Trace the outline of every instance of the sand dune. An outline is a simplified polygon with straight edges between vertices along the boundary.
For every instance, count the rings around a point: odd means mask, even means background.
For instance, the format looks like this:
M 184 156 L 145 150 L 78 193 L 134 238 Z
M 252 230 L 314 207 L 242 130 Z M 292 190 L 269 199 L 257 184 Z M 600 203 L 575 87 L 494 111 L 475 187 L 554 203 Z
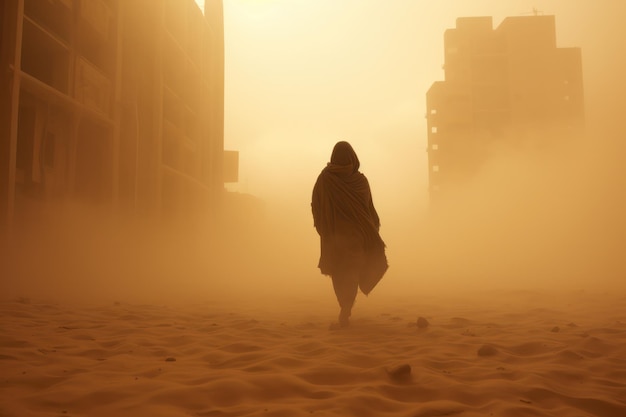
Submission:
M 310 300 L 291 305 L 239 307 L 231 312 L 225 302 L 188 305 L 147 305 L 118 303 L 77 305 L 46 303 L 24 299 L 4 300 L 0 305 L 2 318 L 0 336 L 0 417 L 85 416 L 311 416 L 527 416 L 626 416 L 626 298 L 581 292 L 566 296 L 528 292 L 493 293 L 470 297 L 432 296 L 393 300 L 372 297 L 358 302 L 351 329 L 329 330 L 335 305 Z M 417 318 L 422 316 L 429 326 L 417 327 Z

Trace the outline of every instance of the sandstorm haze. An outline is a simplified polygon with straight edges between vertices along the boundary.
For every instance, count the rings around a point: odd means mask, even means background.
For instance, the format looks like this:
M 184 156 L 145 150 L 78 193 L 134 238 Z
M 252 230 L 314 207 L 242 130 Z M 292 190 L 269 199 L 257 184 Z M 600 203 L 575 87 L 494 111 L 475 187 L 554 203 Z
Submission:
M 310 253 L 309 262 L 315 263 L 317 238 L 311 226 L 309 205 L 311 186 L 337 140 L 350 140 L 360 157 L 362 170 L 369 178 L 382 223 L 381 232 L 388 245 L 390 270 L 379 288 L 379 292 L 446 290 L 500 288 L 604 288 L 622 285 L 625 268 L 621 253 L 625 245 L 624 202 L 625 161 L 624 126 L 618 113 L 625 104 L 623 26 L 626 6 L 618 2 L 516 1 L 379 2 L 375 1 L 234 1 L 225 3 L 226 42 L 231 46 L 226 59 L 226 147 L 240 150 L 240 183 L 232 188 L 262 197 L 281 224 L 292 223 L 283 237 L 295 253 Z M 494 28 L 507 16 L 531 15 L 535 13 L 555 16 L 557 47 L 581 47 L 586 128 L 570 137 L 549 138 L 562 146 L 526 147 L 512 143 L 495 150 L 479 173 L 446 202 L 436 217 L 429 208 L 426 142 L 425 93 L 433 82 L 443 79 L 443 31 L 453 27 L 458 16 L 493 16 Z
M 152 416 L 397 417 L 462 416 L 622 417 L 626 415 L 626 215 L 626 82 L 626 2 L 619 0 L 1 0 L 0 9 L 0 141 L 0 416 Z M 336 267 L 332 281 L 317 268 L 321 248 L 311 210 L 312 189 L 338 141 L 350 141 L 369 181 L 390 268 L 368 297 L 359 292 L 351 275 Z M 331 209 L 318 194 L 341 200 L 332 171 L 316 187 L 316 220 L 322 232 Z M 364 210 L 354 210 L 361 232 L 368 236 L 370 259 L 374 228 L 363 227 Z M 233 150 L 238 152 L 238 182 L 224 182 L 231 174 Z M 579 117 L 580 75 L 584 96 L 584 121 Z M 348 184 L 360 193 L 367 187 L 350 175 Z
M 310 207 L 311 189 L 337 140 L 350 141 L 359 156 L 363 173 L 368 177 L 382 224 L 381 233 L 387 244 L 390 269 L 370 298 L 433 292 L 499 289 L 589 289 L 603 291 L 622 286 L 626 268 L 622 253 L 625 246 L 626 132 L 620 112 L 626 106 L 624 28 L 626 5 L 612 0 L 594 1 L 375 1 L 225 0 L 224 5 L 225 66 L 224 148 L 240 152 L 239 183 L 225 186 L 231 192 L 217 226 L 202 221 L 189 229 L 128 222 L 121 227 L 115 219 L 81 206 L 66 212 L 60 224 L 18 236 L 9 249 L 4 286 L 10 296 L 97 298 L 127 300 L 316 298 L 333 304 L 330 282 L 318 272 L 319 241 L 313 226 Z M 514 146 L 498 148 L 479 173 L 435 212 L 429 207 L 426 141 L 425 94 L 432 83 L 443 79 L 443 32 L 463 16 L 492 16 L 496 27 L 504 17 L 530 14 L 534 11 L 556 16 L 557 46 L 582 48 L 585 105 L 585 130 L 558 141 L 564 146 L 537 151 Z

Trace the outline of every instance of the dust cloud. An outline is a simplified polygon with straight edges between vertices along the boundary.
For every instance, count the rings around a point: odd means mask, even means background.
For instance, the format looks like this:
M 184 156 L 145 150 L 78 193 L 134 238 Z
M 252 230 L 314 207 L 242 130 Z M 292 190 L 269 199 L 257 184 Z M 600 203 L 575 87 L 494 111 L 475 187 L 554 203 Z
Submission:
M 382 221 L 381 233 L 387 244 L 390 270 L 370 297 L 417 296 L 427 293 L 461 293 L 469 291 L 554 289 L 607 291 L 624 288 L 626 268 L 623 252 L 626 242 L 624 152 L 619 129 L 606 124 L 605 136 L 595 138 L 588 132 L 549 140 L 554 146 L 496 147 L 480 170 L 464 184 L 427 210 L 407 206 L 407 186 L 372 193 Z M 52 221 L 40 221 L 18 231 L 3 243 L 3 273 L 1 293 L 6 297 L 53 299 L 164 302 L 214 300 L 231 304 L 255 302 L 276 305 L 277 300 L 317 299 L 326 304 L 334 302 L 330 281 L 316 268 L 320 245 L 311 220 L 309 193 L 318 171 L 314 171 L 296 196 L 266 201 L 250 195 L 227 192 L 217 222 L 197 221 L 186 224 L 159 225 L 103 215 L 101 210 L 76 204 L 46 209 Z M 379 170 L 370 181 L 376 185 Z
M 369 298 L 402 295 L 412 297 L 433 292 L 462 292 L 495 289 L 585 289 L 607 291 L 626 287 L 626 192 L 626 131 L 621 112 L 626 108 L 623 74 L 626 67 L 619 50 L 622 37 L 604 35 L 599 41 L 582 45 L 585 77 L 586 129 L 567 136 L 545 138 L 555 146 L 516 145 L 495 147 L 480 171 L 435 206 L 429 206 L 425 191 L 426 177 L 424 150 L 425 126 L 401 124 L 409 113 L 420 119 L 418 107 L 402 104 L 383 120 L 370 120 L 373 126 L 352 126 L 336 133 L 332 124 L 316 138 L 308 137 L 313 124 L 289 126 L 284 145 L 289 145 L 286 155 L 268 154 L 268 163 L 256 166 L 251 175 L 269 178 L 264 186 L 276 190 L 263 199 L 242 193 L 228 192 L 216 221 L 207 218 L 185 225 L 158 225 L 146 220 L 122 219 L 110 214 L 110 210 L 67 202 L 61 207 L 45 207 L 46 217 L 0 240 L 0 292 L 4 298 L 70 299 L 76 301 L 105 300 L 159 302 L 209 300 L 232 303 L 311 299 L 324 303 L 335 303 L 329 279 L 318 271 L 319 244 L 310 212 L 310 191 L 336 140 L 352 142 L 372 187 L 374 201 L 381 217 L 381 235 L 386 242 L 390 269 Z M 262 138 L 267 148 L 273 138 Z
M 0 282 L 3 297 L 80 302 L 109 301 L 129 302 L 226 301 L 239 302 L 254 296 L 260 298 L 267 292 L 284 294 L 291 286 L 277 285 L 281 273 L 293 270 L 296 260 L 285 253 L 276 230 L 270 230 L 263 204 L 253 197 L 233 195 L 226 201 L 218 222 L 200 221 L 167 224 L 119 218 L 105 213 L 104 209 L 68 203 L 61 208 L 44 208 L 54 220 L 39 221 L 34 225 L 14 231 L 13 235 L 3 240 L 2 256 L 3 276 Z
M 503 290 L 602 290 L 623 288 L 626 263 L 623 258 L 624 239 L 626 232 L 623 216 L 625 207 L 623 163 L 611 155 L 609 144 L 561 138 L 556 148 L 528 149 L 502 147 L 495 151 L 477 174 L 434 206 L 428 216 L 408 226 L 411 232 L 395 241 L 402 249 L 402 256 L 393 257 L 401 262 L 398 281 L 404 288 L 419 287 L 424 290 L 459 291 L 494 289 Z

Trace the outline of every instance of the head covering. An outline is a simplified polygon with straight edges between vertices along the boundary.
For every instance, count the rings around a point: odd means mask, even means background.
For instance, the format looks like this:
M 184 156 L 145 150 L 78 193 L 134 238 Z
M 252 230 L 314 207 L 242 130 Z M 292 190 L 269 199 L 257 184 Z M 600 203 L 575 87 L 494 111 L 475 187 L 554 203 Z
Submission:
M 334 147 L 331 155 L 330 164 L 344 167 L 351 165 L 352 167 L 351 172 L 355 172 L 359 170 L 360 162 L 353 148 L 348 142 L 344 141 L 338 141 Z

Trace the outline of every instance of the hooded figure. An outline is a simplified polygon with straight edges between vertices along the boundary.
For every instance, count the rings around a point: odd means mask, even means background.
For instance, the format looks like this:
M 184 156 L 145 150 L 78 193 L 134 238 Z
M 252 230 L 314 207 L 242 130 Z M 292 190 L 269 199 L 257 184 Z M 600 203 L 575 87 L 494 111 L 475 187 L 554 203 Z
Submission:
M 313 189 L 311 206 L 316 230 L 320 236 L 321 252 L 318 266 L 322 274 L 331 276 L 334 290 L 341 309 L 338 323 L 343 327 L 348 325 L 353 305 L 359 288 L 366 295 L 370 293 L 383 276 L 388 267 L 385 251 L 385 244 L 379 235 L 380 219 L 374 207 L 371 192 L 367 178 L 359 170 L 360 164 L 357 156 L 349 142 L 341 141 L 334 146 L 330 161 L 319 175 Z

